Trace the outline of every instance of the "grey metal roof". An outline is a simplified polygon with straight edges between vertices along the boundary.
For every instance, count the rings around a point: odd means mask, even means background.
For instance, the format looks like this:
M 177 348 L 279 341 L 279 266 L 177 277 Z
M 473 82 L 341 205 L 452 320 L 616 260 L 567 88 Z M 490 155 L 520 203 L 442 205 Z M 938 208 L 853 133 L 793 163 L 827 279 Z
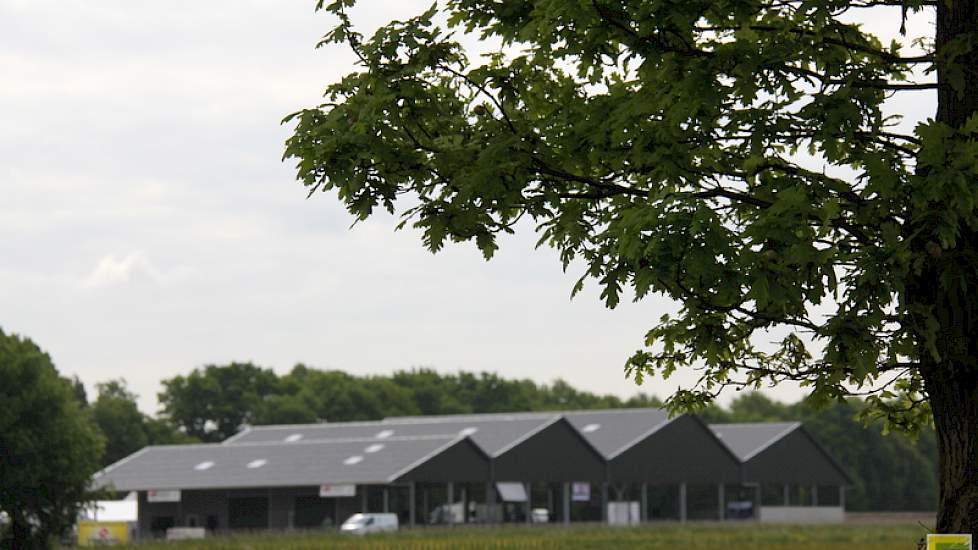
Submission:
M 344 437 L 371 438 L 383 441 L 387 438 L 428 436 L 469 437 L 490 456 L 495 456 L 540 430 L 559 418 L 556 414 L 538 414 L 498 416 L 490 418 L 468 417 L 411 417 L 387 421 L 336 423 L 280 426 L 260 426 L 252 427 L 226 441 L 224 445 L 230 447 L 260 442 L 284 444 L 292 438 L 296 442 L 336 439 Z
M 412 422 L 421 422 L 456 426 L 467 423 L 494 421 L 525 422 L 529 420 L 551 419 L 557 416 L 563 416 L 572 424 L 591 445 L 607 458 L 612 458 L 662 428 L 672 420 L 666 410 L 655 408 L 636 408 L 632 409 L 615 409 L 518 413 L 498 413 L 463 415 L 453 415 L 422 417 L 399 417 L 389 418 L 384 421 L 393 424 L 400 424 Z
M 613 458 L 657 431 L 672 421 L 668 412 L 662 409 L 646 408 L 644 409 L 628 409 L 568 412 L 564 415 L 592 445 L 607 458 Z
M 747 423 L 711 424 L 710 428 L 717 436 L 742 462 L 746 462 L 755 456 L 795 430 L 801 427 L 801 422 L 788 422 L 786 423 Z
M 147 447 L 96 474 L 94 481 L 96 487 L 112 486 L 119 491 L 159 489 L 200 489 L 319 485 L 327 483 L 389 483 L 420 464 L 463 440 L 459 436 L 429 436 L 425 437 L 392 437 L 381 440 L 374 438 L 342 439 L 284 444 L 280 441 L 260 443 L 177 445 Z

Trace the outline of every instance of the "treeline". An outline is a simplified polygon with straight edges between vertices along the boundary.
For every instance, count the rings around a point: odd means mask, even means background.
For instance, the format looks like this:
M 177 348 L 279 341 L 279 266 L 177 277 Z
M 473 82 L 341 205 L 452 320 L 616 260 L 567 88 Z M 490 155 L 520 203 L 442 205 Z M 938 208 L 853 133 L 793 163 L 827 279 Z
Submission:
M 204 441 L 220 441 L 234 434 L 244 425 L 252 425 L 376 420 L 391 416 L 601 408 L 658 406 L 662 401 L 642 395 L 624 400 L 612 395 L 600 395 L 579 391 L 559 380 L 549 385 L 541 385 L 529 380 L 506 379 L 491 373 L 442 374 L 425 369 L 397 372 L 390 376 L 354 376 L 341 371 L 321 371 L 299 364 L 284 376 L 248 363 L 233 363 L 226 366 L 209 366 L 163 381 L 164 390 L 158 395 L 163 415 L 181 428 L 185 433 Z
M 139 412 L 135 397 L 120 380 L 98 385 L 98 397 L 88 406 L 108 442 L 103 464 L 111 463 L 146 445 L 193 441 L 219 442 L 247 425 L 373 420 L 396 416 L 661 406 L 661 399 L 641 393 L 627 399 L 581 391 L 560 380 L 548 385 L 527 380 L 507 379 L 491 373 L 441 374 L 425 368 L 399 372 L 389 376 L 355 376 L 339 371 L 316 370 L 300 364 L 284 375 L 247 363 L 207 366 L 163 381 L 163 391 L 159 394 L 160 414 L 156 419 Z M 847 508 L 856 511 L 934 510 L 937 500 L 937 446 L 933 430 L 925 430 L 917 439 L 898 434 L 883 435 L 880 424 L 865 425 L 856 418 L 863 405 L 857 398 L 817 410 L 803 401 L 795 404 L 779 403 L 757 393 L 741 395 L 725 408 L 714 406 L 700 414 L 707 422 L 801 421 L 847 470 L 855 484 L 847 490 Z

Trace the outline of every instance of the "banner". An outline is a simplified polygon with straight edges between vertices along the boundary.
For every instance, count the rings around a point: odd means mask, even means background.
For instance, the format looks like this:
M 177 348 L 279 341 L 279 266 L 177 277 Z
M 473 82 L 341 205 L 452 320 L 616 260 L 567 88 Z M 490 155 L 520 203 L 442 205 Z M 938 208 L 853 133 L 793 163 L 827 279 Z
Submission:
M 83 547 L 92 546 L 109 546 L 127 544 L 129 543 L 129 523 L 125 522 L 100 522 L 85 520 L 78 522 L 78 545 Z
M 170 502 L 181 502 L 181 490 L 149 490 L 147 493 L 147 502 L 153 503 Z
M 572 494 L 572 501 L 577 502 L 587 502 L 591 500 L 591 485 L 587 482 L 574 482 L 572 485 L 571 496 Z
M 356 496 L 356 485 L 352 484 L 324 484 L 320 486 L 319 496 L 323 498 L 329 498 L 352 497 Z
M 972 535 L 968 534 L 927 534 L 927 550 L 973 550 L 972 541 Z

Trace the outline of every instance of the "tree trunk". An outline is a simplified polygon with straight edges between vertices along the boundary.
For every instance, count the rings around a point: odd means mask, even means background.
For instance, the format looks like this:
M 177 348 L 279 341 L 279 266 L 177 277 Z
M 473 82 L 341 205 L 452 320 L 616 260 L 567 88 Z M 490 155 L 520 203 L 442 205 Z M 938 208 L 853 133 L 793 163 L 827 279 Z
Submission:
M 924 368 L 926 384 L 934 417 L 940 457 L 940 487 L 937 526 L 936 531 L 942 533 L 978 533 L 978 375 L 972 365 L 950 365 L 944 363 Z
M 27 521 L 21 514 L 11 514 L 10 537 L 7 542 L 9 541 L 11 550 L 44 550 L 43 545 L 39 544 L 36 534 Z
M 941 360 L 935 360 L 927 349 L 920 349 L 921 371 L 933 413 L 940 454 L 940 486 L 937 532 L 978 534 L 978 344 L 978 277 L 961 265 L 966 280 L 953 282 L 954 288 L 942 288 L 938 278 L 941 263 L 957 262 L 964 263 L 976 256 L 975 238 L 964 227 L 954 250 L 933 254 L 932 262 L 909 288 L 912 302 L 930 308 L 940 326 L 937 345 Z M 936 66 L 939 85 L 937 120 L 957 129 L 978 112 L 978 46 L 955 57 L 947 56 L 957 41 L 978 44 L 978 0 L 940 0 L 936 6 Z M 941 209 L 942 205 L 934 204 L 933 209 Z M 932 243 L 918 243 L 926 247 Z
M 937 25 L 935 43 L 937 58 L 937 70 L 938 82 L 941 86 L 938 92 L 937 120 L 956 128 L 960 126 L 978 111 L 978 0 L 942 0 L 937 3 Z M 967 44 L 974 44 L 971 49 L 953 58 L 943 55 L 955 41 L 963 41 Z M 964 87 L 956 89 L 952 85 L 963 82 Z

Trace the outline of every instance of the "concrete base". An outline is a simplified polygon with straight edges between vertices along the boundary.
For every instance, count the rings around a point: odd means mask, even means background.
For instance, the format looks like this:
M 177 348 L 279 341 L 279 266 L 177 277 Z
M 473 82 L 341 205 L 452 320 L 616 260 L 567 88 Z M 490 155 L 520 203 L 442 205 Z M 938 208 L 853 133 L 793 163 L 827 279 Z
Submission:
M 845 512 L 842 507 L 834 506 L 762 506 L 759 510 L 759 521 L 767 523 L 789 523 L 804 524 L 827 523 L 842 523 L 845 519 Z

